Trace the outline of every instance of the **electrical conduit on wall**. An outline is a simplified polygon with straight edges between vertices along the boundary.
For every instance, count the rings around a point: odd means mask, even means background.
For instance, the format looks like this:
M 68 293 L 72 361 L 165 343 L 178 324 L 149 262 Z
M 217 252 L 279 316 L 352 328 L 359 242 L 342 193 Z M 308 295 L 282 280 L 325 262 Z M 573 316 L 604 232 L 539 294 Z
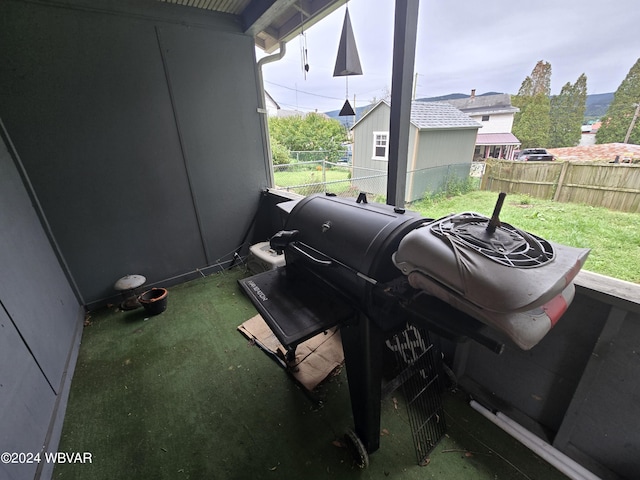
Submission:
M 501 412 L 494 414 L 475 401 L 471 399 L 470 406 L 486 418 L 512 436 L 543 459 L 573 480 L 601 480 L 600 478 L 580 465 L 576 462 L 512 420 Z

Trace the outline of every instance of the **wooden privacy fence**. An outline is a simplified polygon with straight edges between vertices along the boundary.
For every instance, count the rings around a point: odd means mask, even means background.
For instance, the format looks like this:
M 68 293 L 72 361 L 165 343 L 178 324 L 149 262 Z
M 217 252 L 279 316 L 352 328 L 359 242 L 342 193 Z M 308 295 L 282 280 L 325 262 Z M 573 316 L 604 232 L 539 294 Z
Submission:
M 581 203 L 616 210 L 636 213 L 640 212 L 640 165 L 561 162 L 523 162 L 492 160 L 487 162 L 481 185 L 483 190 L 525 194 L 538 198 L 555 200 L 561 202 Z

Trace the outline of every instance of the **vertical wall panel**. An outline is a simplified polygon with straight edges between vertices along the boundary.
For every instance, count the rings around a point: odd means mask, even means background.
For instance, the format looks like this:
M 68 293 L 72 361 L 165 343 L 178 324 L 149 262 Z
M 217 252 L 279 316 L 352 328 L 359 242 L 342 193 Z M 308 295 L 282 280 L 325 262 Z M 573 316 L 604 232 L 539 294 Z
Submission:
M 83 318 L 83 312 L 43 228 L 31 197 L 22 182 L 16 163 L 18 159 L 12 151 L 10 142 L 0 121 L 0 444 L 0 452 L 39 453 L 45 445 L 55 449 L 58 439 L 52 431 L 59 426 L 56 407 L 66 394 L 63 384 L 67 363 L 75 349 L 73 342 Z M 38 463 L 4 463 L 0 464 L 0 478 L 11 480 L 33 479 Z
M 82 311 L 45 234 L 5 143 L 0 135 L 0 264 L 2 268 L 0 276 L 0 301 L 27 344 L 54 391 L 58 390 L 76 327 L 82 316 Z M 2 364 L 0 368 L 7 369 L 9 364 Z
M 0 305 L 0 452 L 39 452 L 44 442 L 55 401 L 55 395 L 6 313 Z M 33 477 L 38 463 L 16 464 L 0 462 L 0 477 L 4 480 L 21 480 Z
M 589 468 L 603 478 L 613 478 L 610 471 L 626 479 L 637 478 L 640 467 L 640 418 L 638 411 L 640 403 L 640 349 L 638 343 L 640 336 L 640 313 L 614 309 L 596 346 L 578 390 L 566 417 L 566 426 L 558 437 L 558 448 Z
M 158 29 L 185 157 L 203 235 L 211 263 L 217 263 L 222 253 L 233 252 L 241 242 L 245 230 L 258 207 L 261 189 L 266 188 L 267 173 L 261 134 L 262 126 L 260 115 L 257 111 L 258 102 L 253 38 L 242 35 L 231 35 L 207 29 L 181 26 L 164 26 Z
M 153 21 L 125 15 L 10 1 L 0 3 L 0 54 L 7 61 L 0 69 L 0 111 L 42 204 L 54 234 L 86 303 L 114 295 L 113 283 L 128 272 L 145 275 L 149 281 L 158 281 L 205 265 L 205 259 L 186 174 Z
M 463 370 L 459 372 L 461 385 L 493 407 L 502 411 L 536 433 L 536 423 L 550 436 L 547 440 L 551 442 L 559 428 L 606 320 L 610 306 L 585 296 L 577 295 L 565 314 L 549 333 L 530 351 L 522 351 L 507 340 L 505 350 L 501 355 L 497 355 L 471 341 Z

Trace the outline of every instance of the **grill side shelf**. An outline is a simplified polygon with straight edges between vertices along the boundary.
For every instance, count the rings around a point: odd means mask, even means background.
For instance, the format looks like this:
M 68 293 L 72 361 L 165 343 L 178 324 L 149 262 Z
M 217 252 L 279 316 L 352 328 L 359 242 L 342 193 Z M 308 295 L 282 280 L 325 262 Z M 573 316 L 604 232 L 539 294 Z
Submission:
M 281 344 L 288 349 L 293 349 L 302 342 L 338 324 L 350 320 L 355 314 L 355 310 L 340 297 L 329 291 L 327 287 L 307 278 L 303 280 L 290 278 L 285 267 L 277 268 L 237 281 L 247 295 Z

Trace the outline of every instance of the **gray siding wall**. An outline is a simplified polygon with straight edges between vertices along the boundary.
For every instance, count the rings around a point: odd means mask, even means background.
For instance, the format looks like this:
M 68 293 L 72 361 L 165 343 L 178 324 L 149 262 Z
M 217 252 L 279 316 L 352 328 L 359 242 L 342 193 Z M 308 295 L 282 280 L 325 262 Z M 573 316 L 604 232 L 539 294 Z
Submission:
M 447 130 L 424 130 L 420 132 L 420 148 L 417 156 L 416 169 L 436 167 L 462 163 L 466 163 L 471 164 L 477 133 L 477 129 L 464 129 L 456 130 L 451 129 Z
M 0 395 L 0 452 L 40 452 L 44 447 L 56 448 L 71 375 L 68 371 L 75 363 L 83 316 L 83 312 L 66 278 L 35 208 L 36 203 L 23 185 L 16 163 L 18 159 L 11 152 L 9 140 L 0 123 Z M 11 480 L 34 478 L 38 464 L 0 464 L 0 478 Z
M 462 180 L 468 178 L 477 134 L 477 129 L 462 129 L 458 130 L 423 130 L 419 132 L 419 137 L 414 144 L 418 145 L 413 162 L 409 162 L 407 182 L 407 202 L 422 198 L 426 195 L 443 190 L 447 179 L 454 178 Z
M 373 153 L 373 132 L 388 132 L 390 127 L 390 108 L 383 104 L 380 104 L 364 118 L 360 121 L 354 131 L 354 139 L 352 160 L 353 170 L 352 178 L 368 177 L 376 174 L 376 171 L 382 170 L 386 172 L 387 168 L 387 161 L 372 159 Z M 353 182 L 362 191 L 378 195 L 386 195 L 386 177 L 376 178 Z
M 640 336 L 640 286 L 583 271 L 576 278 L 576 296 L 566 313 L 541 342 L 529 351 L 522 351 L 508 343 L 504 353 L 499 356 L 472 342 L 458 345 L 455 355 L 457 366 L 456 371 L 460 385 L 491 410 L 501 411 L 603 479 L 609 480 L 636 479 L 640 470 L 640 416 L 637 411 L 640 400 L 640 357 L 638 343 Z
M 422 198 L 426 195 L 442 190 L 448 178 L 452 176 L 462 179 L 468 178 L 477 133 L 476 129 L 419 130 L 411 123 L 409 138 L 409 149 L 407 166 L 406 201 L 410 202 Z M 390 107 L 385 104 L 380 104 L 360 121 L 354 129 L 353 178 L 366 177 L 376 173 L 372 170 L 387 171 L 387 161 L 373 159 L 373 132 L 388 131 L 390 122 Z M 386 178 L 357 180 L 353 182 L 360 190 L 379 195 L 386 195 Z
M 373 159 L 374 147 L 373 149 L 374 132 L 389 132 L 390 124 L 390 108 L 385 104 L 380 104 L 360 121 L 354 130 L 354 141 L 352 162 L 354 179 L 366 177 L 362 180 L 356 180 L 352 183 L 362 191 L 376 195 L 386 195 L 387 187 L 387 177 L 367 178 L 380 172 L 386 173 L 388 169 L 388 160 Z M 409 159 L 415 158 L 415 143 L 417 129 L 411 124 L 409 139 Z
M 258 91 L 253 38 L 244 35 L 234 18 L 155 2 L 70 2 L 46 4 L 9 0 L 0 3 L 0 112 L 38 197 L 83 303 L 95 307 L 114 299 L 113 283 L 122 276 L 131 273 L 146 275 L 148 285 L 185 279 L 196 269 L 226 267 L 258 207 L 261 189 L 267 186 L 267 171 L 258 106 Z

